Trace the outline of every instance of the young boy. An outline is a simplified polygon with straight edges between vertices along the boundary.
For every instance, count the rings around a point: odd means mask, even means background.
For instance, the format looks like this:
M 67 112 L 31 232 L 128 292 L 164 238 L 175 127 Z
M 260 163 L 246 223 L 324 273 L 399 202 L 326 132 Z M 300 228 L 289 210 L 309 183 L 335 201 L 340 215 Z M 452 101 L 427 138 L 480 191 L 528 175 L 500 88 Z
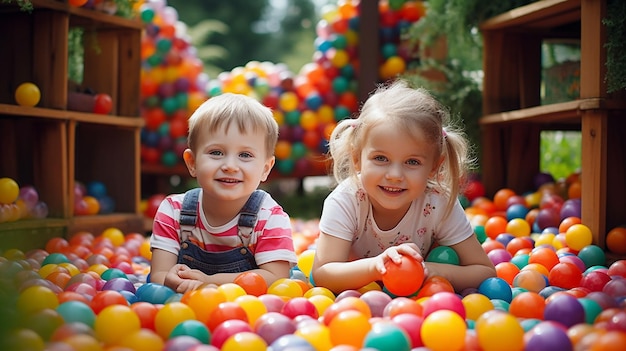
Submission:
M 209 99 L 198 108 L 189 119 L 188 147 L 182 155 L 191 176 L 196 178 L 200 187 L 181 194 L 173 194 L 164 199 L 155 215 L 151 240 L 152 257 L 150 278 L 151 282 L 165 285 L 181 293 L 209 284 L 218 285 L 234 281 L 240 272 L 252 270 L 262 275 L 268 285 L 280 278 L 288 278 L 290 269 L 297 261 L 293 245 L 290 218 L 269 194 L 257 189 L 260 183 L 266 180 L 275 162 L 274 151 L 278 136 L 278 126 L 270 109 L 254 99 L 244 95 L 226 93 Z

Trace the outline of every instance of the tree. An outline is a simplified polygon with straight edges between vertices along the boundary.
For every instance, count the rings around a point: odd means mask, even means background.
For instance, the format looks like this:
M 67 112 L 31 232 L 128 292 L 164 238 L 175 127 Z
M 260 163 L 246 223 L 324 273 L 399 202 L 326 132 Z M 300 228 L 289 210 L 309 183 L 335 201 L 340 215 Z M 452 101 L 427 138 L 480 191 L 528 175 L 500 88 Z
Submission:
M 238 66 L 242 66 L 251 61 L 267 61 L 278 63 L 289 57 L 297 44 L 310 40 L 310 51 L 302 54 L 301 58 L 311 59 L 314 38 L 315 8 L 311 0 L 288 0 L 285 7 L 277 8 L 270 6 L 269 0 L 232 0 L 228 1 L 210 0 L 171 0 L 167 3 L 178 11 L 179 19 L 188 26 L 190 34 L 202 32 L 202 39 L 194 42 L 199 52 L 205 47 L 211 47 L 213 54 L 201 55 L 206 66 L 213 66 L 222 71 L 229 71 Z M 224 48 L 221 52 L 215 52 L 215 47 Z M 195 30 L 195 26 L 203 26 L 202 30 Z M 292 70 L 300 69 L 289 65 Z M 216 25 L 221 22 L 222 26 Z

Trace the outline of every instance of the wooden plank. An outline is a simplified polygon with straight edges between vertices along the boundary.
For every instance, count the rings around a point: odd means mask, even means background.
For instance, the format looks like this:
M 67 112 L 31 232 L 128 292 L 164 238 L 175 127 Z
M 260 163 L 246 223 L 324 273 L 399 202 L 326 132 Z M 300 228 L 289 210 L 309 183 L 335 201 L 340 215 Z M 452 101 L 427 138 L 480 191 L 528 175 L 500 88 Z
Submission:
M 67 84 L 68 70 L 67 66 L 68 58 L 68 15 L 58 12 L 36 11 L 31 15 L 34 16 L 35 29 L 33 33 L 33 78 L 38 84 L 41 94 L 41 100 L 38 106 L 56 109 L 65 109 L 67 102 Z
M 358 50 L 359 64 L 358 91 L 358 96 L 361 103 L 368 99 L 370 93 L 375 89 L 378 80 L 379 54 L 379 30 L 378 26 L 379 20 L 378 5 L 378 1 L 361 1 L 359 5 L 360 10 L 359 31 L 359 46 Z
M 573 16 L 562 16 L 567 13 L 579 11 L 581 0 L 541 0 L 529 4 L 509 11 L 487 20 L 480 25 L 480 29 L 484 31 L 491 30 L 498 30 L 515 27 L 525 27 L 530 26 L 534 23 L 543 23 L 552 27 L 567 23 Z
M 581 202 L 582 222 L 589 227 L 592 232 L 595 244 L 604 247 L 606 230 L 606 203 L 607 195 L 606 191 L 607 169 L 607 112 L 602 110 L 590 110 L 583 113 L 582 120 L 581 183 L 581 198 L 584 200 Z
M 91 89 L 96 93 L 105 93 L 111 96 L 113 103 L 113 107 L 110 114 L 114 115 L 118 114 L 119 93 L 118 88 L 123 76 L 119 75 L 119 43 L 117 31 L 98 31 L 94 32 L 86 30 L 83 36 L 84 44 L 84 61 L 83 86 Z
M 606 50 L 605 46 L 606 38 L 606 31 L 605 27 L 602 23 L 602 19 L 606 17 L 606 1 L 592 0 L 582 0 L 581 35 L 581 61 L 580 84 L 580 98 L 591 98 L 606 97 L 607 93 L 605 78 L 606 76 Z
M 118 115 L 131 116 L 140 116 L 140 80 L 137 73 L 141 71 L 141 59 L 140 48 L 141 32 L 137 30 L 127 30 L 119 33 L 119 58 L 118 56 L 119 77 L 123 77 L 119 82 L 117 99 Z M 138 77 L 134 79 L 126 79 L 126 77 Z

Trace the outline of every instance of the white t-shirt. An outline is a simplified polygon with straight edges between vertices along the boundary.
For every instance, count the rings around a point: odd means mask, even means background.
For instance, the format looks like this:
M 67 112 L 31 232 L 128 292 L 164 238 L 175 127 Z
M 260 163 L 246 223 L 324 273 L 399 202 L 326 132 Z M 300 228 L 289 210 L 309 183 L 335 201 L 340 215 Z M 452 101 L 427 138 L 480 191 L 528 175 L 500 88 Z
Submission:
M 319 226 L 321 232 L 339 238 L 352 242 L 350 257 L 356 259 L 376 256 L 389 247 L 409 242 L 417 244 L 424 259 L 435 242 L 443 246 L 450 246 L 461 242 L 474 234 L 471 226 L 459 201 L 457 201 L 449 216 L 443 221 L 447 199 L 439 193 L 428 187 L 423 196 L 413 201 L 409 210 L 395 228 L 383 231 L 379 229 L 372 215 L 372 208 L 369 199 L 361 185 L 356 183 L 351 177 L 340 183 L 329 195 L 325 200 Z

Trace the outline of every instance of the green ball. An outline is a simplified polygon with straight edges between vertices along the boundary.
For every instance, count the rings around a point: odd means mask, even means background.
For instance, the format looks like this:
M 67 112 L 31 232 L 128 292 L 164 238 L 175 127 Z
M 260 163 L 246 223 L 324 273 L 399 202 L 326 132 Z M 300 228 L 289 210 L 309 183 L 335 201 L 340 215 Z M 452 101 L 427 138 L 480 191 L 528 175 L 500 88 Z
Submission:
M 487 237 L 484 225 L 478 225 L 474 227 L 474 232 L 480 244 L 484 243 L 487 238 Z
M 199 341 L 204 344 L 209 344 L 211 339 L 210 332 L 205 324 L 197 320 L 185 320 L 178 324 L 171 332 L 169 338 L 171 339 L 177 336 L 189 336 L 193 337 Z
M 411 346 L 409 338 L 405 331 L 393 324 L 385 322 L 380 322 L 373 325 L 371 330 L 367 334 L 363 343 L 363 348 L 370 348 L 382 351 L 411 351 Z
M 426 259 L 427 262 L 433 262 L 451 264 L 455 265 L 459 265 L 460 261 L 457 253 L 451 248 L 447 246 L 438 246 L 430 251 Z
M 588 245 L 579 250 L 578 257 L 584 262 L 586 267 L 590 267 L 598 265 L 606 265 L 606 256 L 604 250 L 598 246 L 594 245 Z

